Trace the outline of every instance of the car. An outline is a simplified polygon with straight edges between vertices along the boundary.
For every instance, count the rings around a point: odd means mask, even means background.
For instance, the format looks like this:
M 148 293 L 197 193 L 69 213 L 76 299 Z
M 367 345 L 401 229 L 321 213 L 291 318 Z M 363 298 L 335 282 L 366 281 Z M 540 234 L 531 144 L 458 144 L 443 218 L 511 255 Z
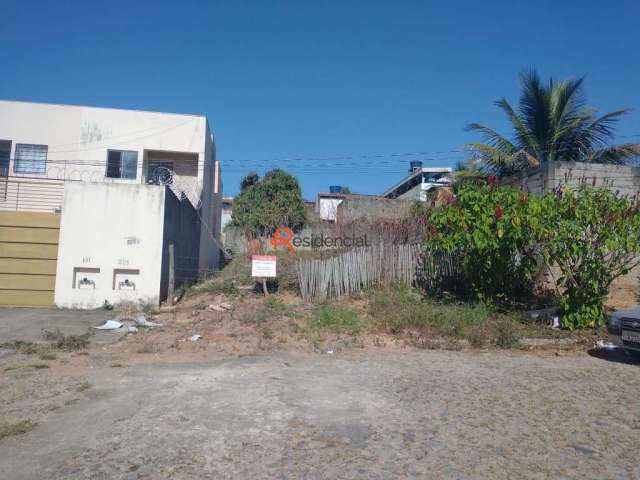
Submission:
M 640 305 L 632 308 L 617 311 L 612 314 L 608 320 L 607 329 L 610 334 L 618 337 L 618 343 L 624 348 L 630 351 L 640 353 Z

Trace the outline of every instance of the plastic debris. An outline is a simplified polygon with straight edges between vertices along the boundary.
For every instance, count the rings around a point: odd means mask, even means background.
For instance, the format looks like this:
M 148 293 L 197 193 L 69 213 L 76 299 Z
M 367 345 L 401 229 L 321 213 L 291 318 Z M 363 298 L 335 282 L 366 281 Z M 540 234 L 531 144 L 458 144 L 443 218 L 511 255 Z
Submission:
M 559 329 L 560 327 L 559 316 L 556 315 L 551 318 L 551 321 L 550 326 L 555 329 Z
M 115 330 L 120 328 L 124 325 L 120 322 L 115 320 L 108 320 L 103 324 L 99 326 L 94 326 L 93 328 L 100 330 Z
M 134 326 L 129 326 L 128 328 L 128 332 L 130 333 L 134 333 L 138 332 L 138 327 Z
M 600 340 L 596 342 L 595 346 L 597 349 L 610 350 L 614 350 L 618 348 L 616 345 L 610 342 L 605 342 L 601 340 Z
M 190 337 L 189 338 L 190 341 L 195 342 L 203 338 L 202 337 L 202 336 L 198 334 L 195 334 Z

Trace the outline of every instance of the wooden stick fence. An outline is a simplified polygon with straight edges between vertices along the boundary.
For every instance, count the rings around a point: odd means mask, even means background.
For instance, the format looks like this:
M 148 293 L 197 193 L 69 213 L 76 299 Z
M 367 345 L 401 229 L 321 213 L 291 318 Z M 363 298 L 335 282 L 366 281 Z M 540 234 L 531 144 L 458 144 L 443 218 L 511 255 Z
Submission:
M 409 286 L 417 284 L 433 288 L 440 276 L 453 274 L 457 271 L 456 264 L 450 256 L 444 253 L 425 252 L 422 245 L 414 244 L 395 245 L 391 244 L 381 244 L 376 246 L 354 249 L 330 258 L 322 259 L 300 259 L 297 263 L 298 282 L 302 296 L 305 301 L 323 301 L 330 297 L 342 297 L 371 286 L 396 282 Z

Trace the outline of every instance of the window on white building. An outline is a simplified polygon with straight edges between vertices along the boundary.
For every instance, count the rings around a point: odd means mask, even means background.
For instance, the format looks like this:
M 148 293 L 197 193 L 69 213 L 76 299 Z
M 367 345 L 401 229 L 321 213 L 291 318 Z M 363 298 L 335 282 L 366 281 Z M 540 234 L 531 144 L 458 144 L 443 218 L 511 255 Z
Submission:
M 138 153 L 135 151 L 128 151 L 108 150 L 106 177 L 113 178 L 136 179 L 137 175 L 137 161 Z
M 46 173 L 46 166 L 48 149 L 48 145 L 23 144 L 17 143 L 15 149 L 14 173 Z

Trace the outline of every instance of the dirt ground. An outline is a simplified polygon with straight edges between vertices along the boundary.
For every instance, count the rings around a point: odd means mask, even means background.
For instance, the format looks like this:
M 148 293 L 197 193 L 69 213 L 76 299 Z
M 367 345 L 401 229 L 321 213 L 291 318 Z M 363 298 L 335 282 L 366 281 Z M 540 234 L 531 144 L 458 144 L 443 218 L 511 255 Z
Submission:
M 106 357 L 70 354 L 48 369 L 22 368 L 3 372 L 2 421 L 33 416 L 39 424 L 29 433 L 0 440 L 0 477 L 7 480 L 41 478 L 64 479 L 329 478 L 640 478 L 640 468 L 634 446 L 640 442 L 640 393 L 638 364 L 600 359 L 581 352 L 551 353 L 448 351 L 392 352 L 352 351 L 334 355 L 282 353 L 195 362 L 137 364 L 130 366 L 112 366 Z M 20 375 L 22 388 L 7 397 L 5 376 Z M 47 382 L 47 390 L 28 388 L 39 383 L 34 377 Z M 3 367 L 18 360 L 7 356 L 1 360 Z
M 639 361 L 618 353 L 596 355 L 587 353 L 595 337 L 552 335 L 547 338 L 529 338 L 516 350 L 476 349 L 455 343 L 432 346 L 453 350 L 421 350 L 405 337 L 376 334 L 328 334 L 319 343 L 304 329 L 309 307 L 294 296 L 282 296 L 266 301 L 253 296 L 232 299 L 217 293 L 186 298 L 175 307 L 163 309 L 152 317 L 164 326 L 131 334 L 95 331 L 88 349 L 76 351 L 55 350 L 41 344 L 0 347 L 0 479 L 69 479 L 329 478 L 336 479 L 359 478 L 640 478 L 640 466 L 633 446 L 640 443 Z M 352 300 L 350 308 L 364 310 L 364 305 Z M 208 307 L 230 302 L 229 310 Z

